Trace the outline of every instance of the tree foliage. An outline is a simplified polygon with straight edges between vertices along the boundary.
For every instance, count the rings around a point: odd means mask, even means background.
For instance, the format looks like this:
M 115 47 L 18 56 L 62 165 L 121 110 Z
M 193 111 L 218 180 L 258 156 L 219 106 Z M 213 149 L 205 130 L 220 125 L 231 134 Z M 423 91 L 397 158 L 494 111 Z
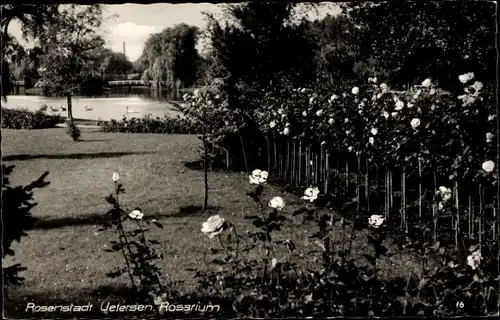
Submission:
M 226 15 L 232 23 L 221 24 L 216 16 L 207 14 L 211 44 L 210 56 L 211 64 L 210 73 L 212 78 L 226 78 L 230 75 L 228 86 L 235 92 L 230 95 L 231 103 L 234 107 L 258 103 L 262 90 L 270 86 L 275 86 L 287 79 L 294 84 L 305 83 L 315 79 L 314 54 L 315 41 L 309 38 L 306 22 L 291 23 L 292 12 L 295 4 L 289 3 L 264 3 L 248 2 L 244 4 L 228 5 Z
M 394 81 L 400 84 L 404 84 L 422 81 L 421 77 L 425 75 L 438 80 L 442 88 L 458 85 L 455 75 L 472 71 L 487 84 L 495 79 L 495 60 L 496 56 L 495 39 L 496 8 L 494 2 L 476 1 L 460 1 L 394 2 L 390 1 L 375 4 L 367 2 L 352 2 L 343 5 L 343 16 L 350 20 L 355 26 L 352 30 L 355 39 L 360 45 L 360 60 L 366 61 L 370 59 L 375 60 L 379 70 L 393 70 Z
M 156 81 L 157 83 L 166 82 L 167 87 L 173 88 L 179 80 L 182 87 L 188 87 L 192 85 L 196 82 L 197 71 L 198 53 L 195 47 L 197 39 L 198 28 L 184 24 L 179 24 L 172 28 L 167 28 L 161 32 L 150 36 L 146 42 L 141 56 L 137 64 L 143 66 L 145 71 L 142 79 Z
M 2 93 L 2 98 L 6 101 L 8 95 L 12 89 L 11 65 L 9 64 L 12 49 L 16 47 L 17 42 L 8 35 L 8 29 L 11 22 L 18 19 L 21 23 L 24 38 L 38 38 L 45 23 L 52 21 L 57 16 L 58 4 L 46 5 L 42 6 L 33 4 L 7 4 L 0 7 L 1 17 L 0 23 L 1 51 L 1 60 L 2 66 L 1 71 L 1 82 L 0 86 Z
M 57 20 L 52 24 L 47 24 L 45 29 L 44 38 L 47 53 L 42 57 L 42 68 L 40 85 L 47 88 L 51 91 L 66 96 L 72 96 L 78 88 L 81 82 L 88 78 L 93 72 L 92 63 L 94 56 L 95 50 L 103 46 L 104 41 L 97 32 L 102 22 L 102 6 L 98 5 L 79 7 L 76 5 L 72 5 L 61 11 Z

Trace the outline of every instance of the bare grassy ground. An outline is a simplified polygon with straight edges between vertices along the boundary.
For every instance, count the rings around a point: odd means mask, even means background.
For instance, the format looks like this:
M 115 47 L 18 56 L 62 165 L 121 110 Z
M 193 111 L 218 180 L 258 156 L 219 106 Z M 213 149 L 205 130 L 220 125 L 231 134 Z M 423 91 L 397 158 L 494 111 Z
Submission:
M 210 211 L 203 213 L 199 209 L 203 202 L 203 172 L 187 169 L 183 163 L 198 159 L 199 140 L 195 136 L 185 135 L 129 134 L 102 133 L 87 129 L 82 130 L 83 141 L 75 143 L 62 129 L 42 130 L 2 130 L 3 162 L 16 165 L 11 181 L 14 186 L 28 184 L 48 170 L 49 187 L 35 191 L 35 199 L 40 204 L 31 211 L 38 220 L 35 229 L 13 247 L 17 255 L 4 259 L 3 264 L 20 263 L 28 269 L 24 272 L 25 285 L 19 288 L 12 288 L 6 303 L 6 310 L 12 315 L 22 312 L 29 301 L 49 305 L 58 302 L 86 304 L 91 301 L 97 304 L 108 300 L 123 301 L 126 297 L 127 278 L 108 279 L 105 275 L 123 263 L 121 256 L 103 251 L 111 240 L 117 239 L 112 231 L 99 231 L 105 218 L 104 214 L 110 207 L 103 198 L 113 192 L 112 172 L 118 172 L 127 193 L 119 199 L 128 211 L 140 206 L 147 218 L 154 217 L 164 225 L 163 229 L 153 228 L 147 237 L 160 241 L 159 251 L 165 255 L 162 267 L 170 281 L 183 281 L 179 286 L 180 291 L 189 292 L 194 286 L 193 271 L 185 270 L 189 268 L 207 268 L 203 256 L 213 247 L 219 248 L 219 241 L 209 239 L 200 232 L 202 222 L 211 215 L 217 213 L 236 224 L 241 234 L 252 227 L 251 222 L 243 219 L 245 215 L 256 214 L 255 202 L 244 195 L 251 189 L 246 173 L 210 172 Z M 290 213 L 302 204 L 302 200 L 268 185 L 265 190 L 264 199 L 281 195 L 287 203 L 284 212 L 289 218 L 283 231 L 277 234 L 278 238 L 292 240 L 297 246 L 298 259 L 303 264 L 310 263 L 312 259 L 306 252 L 316 246 L 307 239 L 314 229 L 309 225 L 301 225 L 301 219 L 292 217 Z M 386 277 L 407 276 L 411 272 L 420 273 L 420 260 L 401 251 L 382 262 Z M 357 233 L 353 248 L 355 254 L 361 256 L 368 247 L 365 233 Z M 339 244 L 346 239 L 340 229 L 335 234 Z M 279 259 L 290 258 L 285 252 L 277 253 Z

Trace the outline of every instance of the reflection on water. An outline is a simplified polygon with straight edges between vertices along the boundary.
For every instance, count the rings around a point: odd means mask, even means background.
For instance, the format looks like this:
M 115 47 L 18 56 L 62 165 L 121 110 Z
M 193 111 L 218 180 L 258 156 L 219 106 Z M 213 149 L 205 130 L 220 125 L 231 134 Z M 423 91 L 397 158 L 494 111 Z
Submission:
M 78 119 L 105 120 L 109 120 L 114 119 L 119 120 L 125 117 L 141 117 L 150 113 L 153 117 L 163 117 L 166 115 L 170 117 L 175 117 L 182 114 L 173 109 L 173 105 L 167 101 L 173 101 L 174 96 L 163 95 L 159 96 L 153 91 L 141 88 L 131 88 L 130 93 L 128 88 L 113 88 L 113 90 L 99 96 L 89 97 L 72 97 L 73 113 L 73 117 Z M 60 111 L 53 111 L 49 108 L 47 113 L 66 115 L 67 111 L 61 110 L 61 106 L 66 109 L 67 103 L 66 98 L 56 97 L 48 97 L 32 95 L 10 95 L 8 99 L 7 103 L 2 102 L 2 106 L 8 108 L 24 108 L 35 111 L 45 104 Z

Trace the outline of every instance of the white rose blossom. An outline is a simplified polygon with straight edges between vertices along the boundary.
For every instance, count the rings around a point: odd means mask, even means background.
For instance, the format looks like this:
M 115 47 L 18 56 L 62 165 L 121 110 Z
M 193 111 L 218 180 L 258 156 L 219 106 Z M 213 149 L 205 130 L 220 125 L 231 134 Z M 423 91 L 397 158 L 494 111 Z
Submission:
M 210 239 L 211 239 L 217 235 L 224 231 L 226 225 L 225 223 L 225 219 L 219 216 L 220 215 L 215 215 L 210 217 L 209 217 L 207 221 L 202 224 L 202 228 L 201 231 L 206 234 L 207 234 Z
M 268 178 L 268 172 L 257 169 L 255 169 L 249 177 L 249 180 L 250 184 L 262 184 L 266 182 Z
M 488 143 L 492 142 L 492 140 L 494 136 L 491 132 L 487 132 L 489 133 L 486 133 L 486 142 Z
M 276 125 L 276 123 L 273 119 L 273 121 L 271 121 L 269 125 L 271 127 L 269 128 L 274 128 Z
M 357 87 L 353 87 L 351 92 L 352 92 L 353 95 L 357 95 L 359 92 L 359 88 Z
M 332 125 L 334 124 L 334 119 L 332 118 L 331 117 L 328 121 L 329 124 Z
M 495 163 L 493 161 L 489 160 L 487 161 L 485 161 L 482 165 L 482 169 L 487 172 L 489 173 L 493 171 L 495 167 Z
M 141 209 L 137 209 L 133 210 L 133 211 L 129 213 L 129 217 L 133 219 L 140 220 L 142 219 L 144 215 L 140 210 Z
M 283 198 L 279 197 L 275 197 L 270 200 L 269 205 L 270 207 L 275 209 L 280 210 L 285 206 L 285 202 L 284 202 Z
M 459 80 L 464 84 L 468 82 L 473 79 L 474 79 L 474 73 L 470 72 L 459 76 Z
M 429 78 L 428 78 L 424 80 L 421 85 L 424 87 L 428 88 L 429 87 L 432 85 L 431 79 Z
M 320 193 L 319 189 L 316 187 L 310 187 L 305 190 L 304 195 L 301 199 L 310 201 L 311 202 L 312 202 L 318 198 L 318 194 Z
M 119 179 L 119 174 L 115 172 L 114 172 L 112 176 L 112 180 L 115 182 L 117 182 Z
M 413 129 L 415 129 L 420 126 L 420 119 L 418 118 L 414 118 L 410 121 L 412 122 L 410 123 Z
M 376 135 L 378 134 L 378 130 L 376 128 L 372 128 L 371 130 L 371 134 L 375 136 Z
M 321 116 L 323 114 L 323 110 L 321 109 L 319 110 L 317 110 L 316 114 L 317 116 Z
M 384 218 L 380 215 L 372 215 L 368 220 L 369 225 L 375 228 L 378 228 L 384 224 L 385 218 Z
M 375 137 L 369 137 L 369 143 L 373 145 L 375 141 L 374 138 Z
M 402 110 L 404 107 L 404 103 L 401 101 L 397 101 L 396 103 L 395 110 L 398 111 Z
M 478 268 L 480 264 L 482 259 L 481 252 L 478 250 L 473 252 L 467 258 L 467 265 L 471 267 L 474 270 Z

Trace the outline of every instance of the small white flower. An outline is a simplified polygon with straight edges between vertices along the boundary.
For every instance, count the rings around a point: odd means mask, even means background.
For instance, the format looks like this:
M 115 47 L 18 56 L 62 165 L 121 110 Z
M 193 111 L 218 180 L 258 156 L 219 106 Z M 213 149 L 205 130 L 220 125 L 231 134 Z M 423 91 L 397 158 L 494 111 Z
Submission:
M 285 127 L 283 131 L 284 136 L 285 135 L 287 135 L 291 132 L 290 131 L 289 127 Z
M 438 195 L 440 195 L 443 201 L 446 202 L 451 199 L 452 195 L 452 193 L 451 189 L 443 186 L 440 186 L 438 191 L 437 192 Z
M 274 128 L 276 125 L 276 123 L 273 119 L 273 121 L 271 121 L 269 125 L 271 127 L 269 128 Z
M 431 79 L 428 78 L 424 80 L 421 85 L 424 87 L 428 88 L 429 87 L 432 85 Z
M 307 112 L 304 110 L 302 113 L 302 114 L 305 118 L 307 116 Z
M 285 206 L 285 204 L 284 200 L 280 197 L 275 197 L 271 199 L 269 203 L 269 206 L 275 209 L 280 210 Z
M 490 143 L 492 140 L 494 136 L 492 133 L 488 132 L 486 135 L 486 139 L 487 143 Z
M 345 118 L 344 122 L 347 123 L 349 123 L 349 119 L 347 118 Z
M 310 166 L 313 166 L 313 162 L 314 161 L 310 160 Z
M 378 228 L 384 223 L 385 219 L 380 215 L 372 215 L 368 220 L 369 225 L 375 228 Z
M 331 101 L 333 101 L 339 98 L 338 97 L 336 94 L 332 94 L 332 96 L 330 98 Z
M 129 213 L 129 217 L 133 219 L 141 220 L 142 219 L 144 215 L 139 209 L 137 209 L 133 210 L 133 211 Z
M 399 100 L 400 101 L 399 97 L 397 96 L 393 96 L 393 100 L 396 104 Z
M 397 117 L 398 113 L 396 112 L 392 112 L 391 115 L 393 117 Z
M 436 107 L 433 103 L 433 105 L 431 105 L 431 111 L 433 111 L 437 108 Z
M 195 97 L 198 97 L 200 92 L 199 93 L 199 89 L 196 89 L 196 91 L 195 89 L 193 93 Z
M 277 112 L 279 113 L 277 114 L 281 114 L 280 115 L 284 113 L 284 109 L 280 108 L 279 108 Z
M 334 119 L 332 118 L 331 117 L 328 121 L 329 124 L 332 125 L 334 124 Z
M 316 114 L 317 116 L 321 116 L 323 112 L 323 110 L 321 109 L 319 110 L 317 110 Z
M 353 95 L 357 95 L 359 92 L 359 88 L 357 87 L 353 87 L 351 92 L 352 92 Z
M 378 130 L 376 128 L 372 128 L 371 130 L 371 134 L 375 136 L 376 135 L 378 134 Z
M 309 102 L 311 105 L 314 101 L 315 99 L 315 96 L 311 96 L 313 97 L 310 97 Z
M 385 119 L 387 119 L 391 116 L 390 115 L 387 111 L 383 111 L 383 113 L 382 114 Z
M 353 147 L 351 146 L 349 146 L 348 149 L 349 152 L 352 152 L 353 151 Z
M 382 93 L 378 93 L 376 96 L 376 99 L 380 99 L 383 95 Z
M 415 105 L 413 104 L 409 102 L 408 101 L 407 106 L 409 108 L 411 108 Z
M 473 79 L 474 77 L 474 73 L 470 72 L 471 73 L 467 73 L 459 76 L 459 80 L 464 84 Z
M 187 93 L 183 95 L 183 100 L 186 101 L 188 100 L 189 96 Z
M 301 93 L 305 93 L 306 92 L 306 88 L 302 88 L 300 91 Z
M 481 82 L 477 81 L 472 85 L 472 86 L 476 92 L 480 91 L 482 89 L 483 85 Z
M 389 90 L 389 86 L 385 83 L 382 83 L 381 82 L 380 87 L 384 93 L 388 91 Z
M 208 237 L 212 239 L 215 236 L 224 231 L 225 227 L 225 219 L 220 217 L 219 215 L 216 215 L 209 217 L 207 221 L 202 224 L 202 228 L 201 231 L 206 234 L 208 235 Z
M 369 143 L 373 145 L 375 141 L 374 138 L 375 137 L 369 137 Z
M 476 251 L 471 253 L 472 254 L 467 257 L 467 265 L 468 265 L 474 270 L 478 268 L 481 262 L 482 258 L 481 254 L 479 250 Z
M 375 77 L 373 77 L 372 81 L 373 83 L 377 83 L 377 78 Z
M 495 119 L 495 115 L 489 115 L 488 117 L 488 121 L 493 121 Z
M 326 144 L 326 141 L 322 141 L 320 145 L 323 146 Z
M 436 92 L 436 90 L 432 88 L 429 93 L 430 95 L 434 95 Z
M 317 199 L 320 192 L 318 188 L 316 187 L 310 187 L 305 190 L 304 195 L 301 199 L 310 201 L 311 202 L 312 202 Z
M 415 129 L 420 126 L 420 119 L 418 118 L 414 118 L 410 121 L 412 122 L 410 123 L 413 129 Z
M 395 110 L 398 111 L 402 110 L 404 107 L 404 103 L 401 101 L 397 101 L 396 103 Z
M 495 167 L 495 163 L 493 161 L 489 160 L 485 162 L 482 165 L 483 170 L 487 172 L 488 172 L 488 173 L 493 171 Z
M 249 180 L 250 184 L 262 184 L 266 182 L 268 178 L 268 172 L 257 169 L 255 169 L 249 177 Z
M 112 179 L 115 183 L 116 182 L 119 180 L 119 174 L 115 172 L 114 174 L 113 172 Z
M 215 98 L 216 99 L 220 99 L 220 95 L 216 95 Z

